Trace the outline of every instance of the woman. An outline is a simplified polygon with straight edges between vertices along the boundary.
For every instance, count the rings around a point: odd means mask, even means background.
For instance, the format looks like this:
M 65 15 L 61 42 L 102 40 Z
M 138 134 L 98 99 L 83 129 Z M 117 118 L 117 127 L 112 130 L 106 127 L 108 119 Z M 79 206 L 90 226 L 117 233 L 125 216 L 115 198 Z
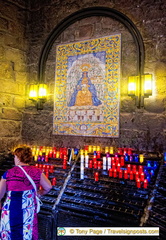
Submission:
M 19 147 L 14 152 L 14 161 L 16 166 L 4 173 L 0 182 L 0 199 L 2 199 L 6 192 L 6 199 L 2 208 L 0 232 L 1 230 L 1 240 L 38 240 L 38 224 L 37 220 L 35 192 L 32 185 L 23 171 L 18 166 L 18 165 L 22 166 L 27 173 L 28 173 L 35 183 L 38 190 L 40 185 L 42 186 L 42 190 L 38 191 L 38 195 L 43 195 L 50 191 L 52 187 L 50 182 L 42 172 L 41 170 L 33 166 L 29 165 L 32 160 L 32 153 L 30 147 Z

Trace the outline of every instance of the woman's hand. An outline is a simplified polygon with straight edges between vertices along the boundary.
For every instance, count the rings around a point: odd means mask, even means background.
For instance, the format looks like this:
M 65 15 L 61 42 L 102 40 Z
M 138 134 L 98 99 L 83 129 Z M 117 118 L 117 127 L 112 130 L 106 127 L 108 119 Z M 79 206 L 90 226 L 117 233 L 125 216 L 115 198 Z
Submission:
M 50 191 L 52 187 L 51 183 L 47 177 L 46 177 L 44 173 L 42 173 L 41 176 L 40 181 L 40 185 L 41 185 L 43 189 L 38 191 L 38 194 L 41 195 L 41 196 L 46 194 Z

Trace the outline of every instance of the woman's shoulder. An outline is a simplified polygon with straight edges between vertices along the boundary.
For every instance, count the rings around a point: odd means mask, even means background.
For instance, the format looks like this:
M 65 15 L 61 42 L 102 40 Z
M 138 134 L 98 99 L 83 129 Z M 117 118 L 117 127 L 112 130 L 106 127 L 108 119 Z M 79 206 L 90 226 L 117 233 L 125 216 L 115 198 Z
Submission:
M 17 169 L 17 166 L 15 166 L 7 170 L 7 172 L 12 172 L 12 171 Z
M 6 171 L 5 174 L 6 177 L 12 176 L 14 174 L 18 172 L 18 168 L 19 167 L 15 166 L 11 168 Z
M 32 166 L 28 166 L 24 167 L 25 171 L 34 179 L 40 179 L 42 172 L 42 170 L 36 167 L 31 165 Z
M 22 166 L 25 171 L 30 172 L 28 171 L 32 172 L 37 173 L 43 173 L 41 172 L 43 171 L 38 168 L 32 165 L 26 165 Z M 10 169 L 7 171 L 8 173 L 17 172 L 17 171 L 22 172 L 22 171 L 18 166 L 14 166 L 14 167 Z

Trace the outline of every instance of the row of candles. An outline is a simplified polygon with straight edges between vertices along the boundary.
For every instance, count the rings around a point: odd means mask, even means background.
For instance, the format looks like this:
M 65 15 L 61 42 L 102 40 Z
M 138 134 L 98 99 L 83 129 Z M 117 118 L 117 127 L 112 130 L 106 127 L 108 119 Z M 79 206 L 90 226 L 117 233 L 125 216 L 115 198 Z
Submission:
M 101 154 L 100 151 L 94 151 L 93 160 L 89 160 L 88 151 L 91 151 L 91 146 L 87 146 L 84 150 L 80 150 L 81 158 L 81 178 L 83 178 L 83 174 L 82 173 L 84 168 L 82 159 L 84 158 L 83 153 L 84 151 L 85 155 L 85 166 L 86 168 L 90 168 L 101 169 L 103 166 L 103 170 L 110 169 L 111 165 L 114 172 L 113 176 L 117 176 L 116 171 L 119 172 L 119 177 L 122 177 L 123 171 L 119 169 L 124 166 L 124 160 L 127 160 L 125 156 L 118 157 L 116 154 L 115 157 L 108 157 L 110 156 L 108 147 L 105 148 L 106 156 L 107 157 L 103 157 L 103 162 L 98 160 L 97 159 L 101 158 Z M 42 147 L 32 147 L 32 151 L 35 155 L 33 156 L 37 156 L 37 160 L 42 161 L 48 162 L 48 158 L 55 158 L 59 157 L 63 159 L 63 169 L 67 169 L 67 148 L 62 148 L 58 149 L 55 147 L 46 147 L 40 146 Z M 100 146 L 93 146 L 92 150 L 100 150 Z M 140 155 L 140 162 L 143 162 L 143 155 Z M 131 151 L 131 149 L 123 149 L 123 153 L 126 150 Z M 110 147 L 110 152 L 112 152 L 114 148 Z M 127 179 L 126 176 L 126 172 L 124 172 L 124 178 Z M 130 178 L 132 181 L 132 174 L 130 174 Z M 48 175 L 48 171 L 46 171 L 46 176 Z M 115 165 L 117 169 L 115 169 Z M 41 165 L 44 166 L 46 165 Z M 47 167 L 49 166 L 48 164 Z
M 89 146 L 85 146 L 83 150 L 82 148 L 80 151 L 81 156 L 84 152 L 86 156 L 87 153 L 92 153 L 97 152 L 98 155 L 102 153 L 116 154 L 115 153 L 116 150 L 118 155 L 124 155 L 126 154 L 130 156 L 133 152 L 133 149 L 131 148 L 117 148 L 110 146 L 111 147 L 106 146 L 106 147 L 95 146 L 87 145 Z M 63 148 L 52 147 L 48 146 L 32 146 L 31 149 L 32 149 L 32 153 L 35 158 L 35 160 L 37 160 L 37 156 L 41 156 L 43 155 L 47 157 L 45 158 L 49 157 L 58 158 L 62 158 L 63 155 L 67 154 L 67 148 L 63 147 Z M 74 149 L 77 151 L 79 151 L 79 149 Z
M 80 158 L 80 178 L 84 180 L 84 168 L 92 168 L 100 170 L 100 169 L 105 170 L 109 171 L 108 172 L 109 177 L 120 178 L 132 180 L 136 180 L 136 185 L 139 189 L 143 184 L 144 189 L 145 187 L 146 189 L 151 178 L 154 174 L 154 172 L 157 167 L 157 162 L 153 162 L 153 166 L 151 165 L 151 161 L 147 161 L 147 166 L 131 164 L 126 164 L 124 157 L 125 156 L 103 157 L 102 161 L 97 159 L 96 155 L 93 156 L 93 159 L 89 159 L 89 155 L 83 156 L 85 155 L 81 155 Z M 94 175 L 95 181 L 98 181 L 99 177 L 99 173 L 97 170 Z
M 137 163 L 139 158 L 139 162 L 143 162 L 144 160 L 144 155 L 142 154 L 139 155 L 135 153 L 133 153 L 134 149 L 130 148 L 118 148 L 110 146 L 111 147 L 106 146 L 106 147 L 95 146 L 87 145 L 89 146 L 85 146 L 84 149 L 80 149 L 80 155 L 88 155 L 88 153 L 92 153 L 97 155 L 97 158 L 100 158 L 102 154 L 112 154 L 120 156 L 125 156 L 125 161 L 131 161 L 135 160 Z M 39 156 L 43 156 L 44 159 L 47 163 L 48 158 L 63 158 L 64 155 L 67 155 L 68 148 L 64 147 L 60 148 L 47 146 L 32 146 L 31 149 L 32 149 L 32 153 L 34 157 L 34 158 L 37 162 Z M 76 155 L 79 151 L 79 149 L 74 149 Z M 166 153 L 164 153 L 164 159 L 166 159 Z
M 32 154 L 34 158 L 34 161 L 39 161 L 48 162 L 48 159 L 51 158 L 60 158 L 66 160 L 68 153 L 68 149 L 66 148 L 47 147 L 43 146 L 38 147 L 34 146 L 32 146 Z
M 40 169 L 44 174 L 45 172 L 46 177 L 49 178 L 49 174 L 54 172 L 54 166 L 53 165 L 49 165 L 37 163 L 36 162 L 35 166 Z M 56 177 L 52 178 L 51 182 L 54 187 L 56 184 L 56 178 L 54 178 Z
M 96 150 L 96 152 L 105 153 L 115 154 L 116 150 L 119 155 L 124 155 L 126 154 L 131 155 L 133 153 L 133 149 L 131 148 L 118 148 L 111 146 L 102 147 L 98 146 L 94 146 L 88 145 L 89 146 L 84 146 L 84 149 L 81 149 L 80 154 L 82 154 L 85 150 L 85 152 L 87 151 L 89 153 L 94 153 Z
M 148 186 L 148 180 L 146 179 L 144 179 L 144 173 L 141 173 L 141 178 L 138 177 L 137 179 L 137 177 L 135 178 L 136 184 L 137 187 L 140 188 L 143 186 L 143 188 L 147 188 Z M 113 177 L 117 178 L 115 177 L 123 178 L 123 170 L 120 170 L 119 173 L 119 175 L 115 168 L 114 172 L 110 171 L 113 169 L 109 169 L 109 177 Z M 94 177 L 95 181 L 99 181 L 99 172 L 95 172 L 94 175 Z M 124 179 L 128 179 L 128 175 L 127 171 L 124 170 Z M 130 180 L 134 180 L 133 173 L 130 172 Z
M 120 148 L 120 151 L 118 147 L 118 152 L 114 154 L 113 155 L 113 150 L 110 150 L 110 152 L 107 146 L 105 149 L 105 153 L 103 153 L 100 151 L 94 151 L 93 153 L 94 157 L 98 159 L 102 157 L 104 155 L 106 155 L 106 157 L 115 156 L 115 157 L 120 156 L 125 158 L 125 161 L 134 162 L 138 162 L 143 163 L 144 161 L 144 156 L 143 154 L 139 154 L 133 153 L 131 148 Z M 85 157 L 87 156 L 89 152 L 88 149 L 81 149 L 80 151 L 80 155 L 85 155 Z
M 98 155 L 94 153 L 93 157 L 92 158 L 94 159 L 90 159 L 89 155 L 81 155 L 81 159 L 83 159 L 83 161 L 85 157 L 85 166 L 87 168 L 92 168 L 92 167 L 100 169 L 103 168 L 103 170 L 109 169 L 112 166 L 116 165 L 118 169 L 121 167 L 123 167 L 125 164 L 126 160 L 124 156 L 120 156 L 116 155 L 114 157 L 110 157 L 110 155 L 108 154 L 101 159 Z M 141 154 L 139 158 L 139 163 L 143 163 L 144 161 L 144 156 Z
M 89 152 L 90 153 L 93 153 L 96 157 L 97 159 L 101 158 L 103 154 L 106 154 L 107 158 L 108 157 L 111 155 L 119 156 L 123 156 L 125 157 L 125 161 L 128 161 L 133 162 L 133 161 L 142 163 L 144 160 L 144 155 L 142 154 L 139 155 L 134 153 L 132 148 L 123 148 L 107 147 L 107 145 L 104 149 L 99 146 L 94 146 L 88 145 L 90 146 L 85 146 L 84 149 L 82 149 L 80 150 L 80 155 L 83 155 L 87 156 Z M 32 146 L 32 152 L 35 161 L 41 161 L 48 162 L 48 159 L 51 158 L 62 158 L 60 159 L 66 158 L 66 157 L 68 154 L 68 148 L 47 147 L 43 146 Z M 77 154 L 79 151 L 78 149 L 74 149 L 74 154 Z M 116 152 L 114 155 L 114 151 L 117 150 L 117 154 Z
M 80 164 L 80 178 L 84 180 L 84 168 L 92 168 L 100 170 L 100 169 L 107 170 L 109 177 L 113 177 L 122 179 L 122 178 L 126 179 L 135 180 L 137 185 L 135 186 L 140 187 L 143 182 L 143 188 L 147 188 L 149 182 L 151 177 L 154 173 L 152 168 L 150 174 L 149 174 L 145 165 L 144 170 L 142 165 L 136 166 L 138 165 L 133 165 L 127 164 L 128 160 L 130 162 L 144 163 L 144 154 L 137 155 L 139 154 L 133 154 L 133 149 L 129 148 L 117 148 L 117 153 L 113 154 L 116 148 L 110 147 L 105 147 L 104 150 L 99 146 L 86 146 L 80 150 L 81 159 Z M 68 149 L 66 148 L 46 147 L 42 146 L 38 147 L 33 146 L 32 151 L 34 158 L 37 161 L 48 162 L 48 158 L 59 158 L 63 159 L 63 169 L 67 169 L 67 161 Z M 36 164 L 36 166 L 42 169 L 45 173 L 48 178 L 49 172 L 52 173 L 53 171 L 53 166 L 51 165 L 40 164 Z M 99 173 L 97 170 L 94 175 L 95 181 L 98 181 L 99 177 Z M 92 160 L 88 154 L 89 153 L 93 153 Z M 74 149 L 74 153 L 78 153 L 78 149 Z M 151 167 L 149 162 L 147 165 L 148 168 Z M 55 178 L 54 180 L 53 180 L 55 185 Z

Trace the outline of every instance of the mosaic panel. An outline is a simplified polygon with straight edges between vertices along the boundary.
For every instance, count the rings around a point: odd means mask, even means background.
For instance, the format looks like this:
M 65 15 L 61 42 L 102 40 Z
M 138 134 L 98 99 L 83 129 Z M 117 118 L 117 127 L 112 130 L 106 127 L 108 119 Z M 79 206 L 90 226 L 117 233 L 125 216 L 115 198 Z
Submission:
M 56 51 L 56 62 L 55 81 L 54 104 L 53 134 L 62 135 L 88 136 L 103 137 L 119 137 L 119 93 L 120 71 L 121 36 L 120 34 L 94 39 L 60 45 L 57 46 Z

